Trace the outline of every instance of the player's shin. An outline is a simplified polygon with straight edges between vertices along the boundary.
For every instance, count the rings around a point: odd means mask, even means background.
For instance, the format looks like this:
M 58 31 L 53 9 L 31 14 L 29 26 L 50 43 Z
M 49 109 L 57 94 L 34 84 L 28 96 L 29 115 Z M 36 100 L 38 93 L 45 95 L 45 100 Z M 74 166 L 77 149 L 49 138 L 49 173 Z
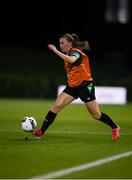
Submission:
M 101 117 L 100 117 L 99 121 L 103 122 L 108 125 L 113 129 L 113 128 L 117 128 L 117 126 L 113 121 L 107 114 L 103 113 L 101 113 Z
M 51 111 L 49 111 L 46 116 L 44 120 L 41 128 L 42 134 L 44 133 L 53 122 L 56 117 L 57 113 L 55 113 Z

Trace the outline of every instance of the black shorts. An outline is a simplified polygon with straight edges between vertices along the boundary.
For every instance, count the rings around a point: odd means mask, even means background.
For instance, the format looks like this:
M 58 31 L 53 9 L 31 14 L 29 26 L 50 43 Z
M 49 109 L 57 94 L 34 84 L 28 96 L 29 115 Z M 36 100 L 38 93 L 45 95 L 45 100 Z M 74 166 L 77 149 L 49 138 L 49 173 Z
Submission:
M 95 94 L 95 90 L 93 82 L 85 81 L 85 83 L 82 83 L 80 86 L 76 87 L 71 87 L 68 85 L 67 84 L 66 88 L 62 91 L 70 95 L 76 99 L 79 98 L 84 102 L 86 103 L 91 101 L 95 99 L 96 99 Z

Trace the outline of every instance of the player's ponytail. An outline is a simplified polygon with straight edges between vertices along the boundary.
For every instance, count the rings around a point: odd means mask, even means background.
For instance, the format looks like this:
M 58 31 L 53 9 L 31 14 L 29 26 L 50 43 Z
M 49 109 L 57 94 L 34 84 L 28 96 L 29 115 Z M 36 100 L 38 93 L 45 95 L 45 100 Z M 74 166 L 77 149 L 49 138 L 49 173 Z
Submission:
M 89 41 L 80 41 L 80 46 L 82 50 L 88 50 L 89 51 L 90 50 L 90 46 L 88 42 Z

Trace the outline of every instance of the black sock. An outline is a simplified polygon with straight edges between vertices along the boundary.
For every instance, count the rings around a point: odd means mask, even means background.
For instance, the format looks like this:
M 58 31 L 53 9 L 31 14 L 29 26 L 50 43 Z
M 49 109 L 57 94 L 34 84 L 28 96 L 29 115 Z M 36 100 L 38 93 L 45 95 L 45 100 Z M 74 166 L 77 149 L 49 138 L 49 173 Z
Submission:
M 107 124 L 113 129 L 113 128 L 117 128 L 117 126 L 113 121 L 107 114 L 103 113 L 101 113 L 101 116 L 99 120 Z
M 47 129 L 53 122 L 57 114 L 58 113 L 55 113 L 51 111 L 49 111 L 46 116 L 42 125 L 41 130 L 43 134 Z

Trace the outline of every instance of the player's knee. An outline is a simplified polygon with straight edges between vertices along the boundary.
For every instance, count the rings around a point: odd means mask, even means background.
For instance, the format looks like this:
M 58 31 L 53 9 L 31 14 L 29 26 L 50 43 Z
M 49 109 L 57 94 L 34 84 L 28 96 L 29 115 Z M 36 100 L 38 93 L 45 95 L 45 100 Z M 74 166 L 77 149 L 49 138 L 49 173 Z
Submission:
M 91 114 L 93 118 L 98 120 L 99 118 L 100 120 L 101 114 L 99 113 L 93 113 Z
M 53 105 L 52 110 L 54 112 L 58 113 L 62 108 L 62 107 L 61 103 L 57 103 Z

